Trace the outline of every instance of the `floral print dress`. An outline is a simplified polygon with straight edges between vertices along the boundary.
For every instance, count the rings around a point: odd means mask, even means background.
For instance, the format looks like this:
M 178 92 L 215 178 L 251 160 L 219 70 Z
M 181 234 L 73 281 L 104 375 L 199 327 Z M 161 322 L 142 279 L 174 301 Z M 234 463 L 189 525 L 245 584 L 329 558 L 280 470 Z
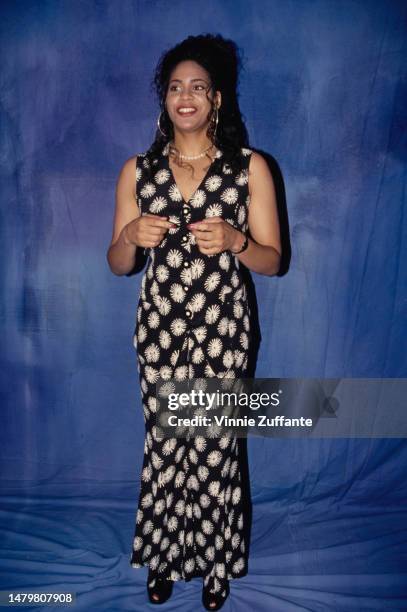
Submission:
M 217 215 L 239 230 L 247 232 L 249 203 L 248 176 L 251 149 L 241 148 L 243 169 L 236 175 L 224 160 L 220 149 L 201 182 L 188 202 L 184 201 L 170 167 L 168 143 L 151 165 L 145 154 L 137 155 L 136 197 L 141 212 L 166 216 L 178 226 L 168 230 L 160 244 L 149 250 L 149 259 L 142 281 L 133 340 L 137 353 L 145 426 L 144 454 L 138 508 L 130 563 L 133 568 L 148 566 L 153 574 L 176 581 L 201 575 L 214 593 L 222 591 L 222 580 L 240 577 L 247 573 L 247 543 L 244 536 L 244 513 L 238 442 L 235 436 L 178 438 L 161 438 L 157 436 L 153 417 L 157 408 L 155 385 L 158 378 L 181 380 L 203 377 L 244 377 L 247 367 L 250 332 L 250 311 L 237 257 L 228 251 L 209 256 L 201 253 L 187 224 Z

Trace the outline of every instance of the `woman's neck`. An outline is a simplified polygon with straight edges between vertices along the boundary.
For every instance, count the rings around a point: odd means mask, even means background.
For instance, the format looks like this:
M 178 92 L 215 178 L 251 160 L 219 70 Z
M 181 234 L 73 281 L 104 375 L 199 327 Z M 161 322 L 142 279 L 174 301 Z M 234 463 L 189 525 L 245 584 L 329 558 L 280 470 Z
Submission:
M 184 134 L 176 133 L 172 142 L 175 148 L 183 155 L 192 156 L 200 154 L 212 146 L 213 144 L 206 135 L 205 133 L 201 135 L 191 134 Z

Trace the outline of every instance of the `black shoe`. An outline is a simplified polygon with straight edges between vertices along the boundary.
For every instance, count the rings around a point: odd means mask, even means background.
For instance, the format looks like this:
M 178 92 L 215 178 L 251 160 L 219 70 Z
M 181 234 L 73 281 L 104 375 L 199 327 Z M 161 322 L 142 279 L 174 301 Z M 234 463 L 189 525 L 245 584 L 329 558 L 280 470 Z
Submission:
M 221 580 L 221 589 L 216 593 L 211 593 L 210 590 L 213 589 L 213 582 L 211 581 L 208 585 L 203 587 L 202 594 L 202 602 L 206 610 L 218 610 L 222 607 L 226 600 L 230 592 L 228 580 Z
M 165 578 L 159 577 L 149 572 L 148 576 L 147 585 L 147 589 L 150 602 L 154 604 L 161 604 L 167 601 L 172 594 L 173 586 L 173 581 Z M 153 594 L 155 597 L 154 599 Z

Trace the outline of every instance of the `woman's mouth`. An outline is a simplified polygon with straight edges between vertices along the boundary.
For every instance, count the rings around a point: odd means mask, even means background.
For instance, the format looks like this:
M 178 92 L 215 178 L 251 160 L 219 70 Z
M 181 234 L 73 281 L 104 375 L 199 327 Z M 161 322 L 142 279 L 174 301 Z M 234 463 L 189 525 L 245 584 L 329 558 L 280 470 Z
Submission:
M 189 107 L 187 106 L 183 107 L 179 107 L 176 112 L 182 116 L 189 116 L 193 115 L 196 111 L 197 109 L 194 107 Z

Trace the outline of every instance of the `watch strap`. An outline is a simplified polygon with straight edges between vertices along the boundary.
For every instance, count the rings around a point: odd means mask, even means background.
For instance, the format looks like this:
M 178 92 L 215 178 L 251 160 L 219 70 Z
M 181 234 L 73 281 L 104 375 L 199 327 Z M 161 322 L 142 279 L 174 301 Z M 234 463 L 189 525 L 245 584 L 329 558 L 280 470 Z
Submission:
M 246 233 L 244 242 L 241 248 L 237 251 L 230 251 L 234 254 L 238 254 L 242 252 L 247 249 L 249 241 L 247 234 Z

